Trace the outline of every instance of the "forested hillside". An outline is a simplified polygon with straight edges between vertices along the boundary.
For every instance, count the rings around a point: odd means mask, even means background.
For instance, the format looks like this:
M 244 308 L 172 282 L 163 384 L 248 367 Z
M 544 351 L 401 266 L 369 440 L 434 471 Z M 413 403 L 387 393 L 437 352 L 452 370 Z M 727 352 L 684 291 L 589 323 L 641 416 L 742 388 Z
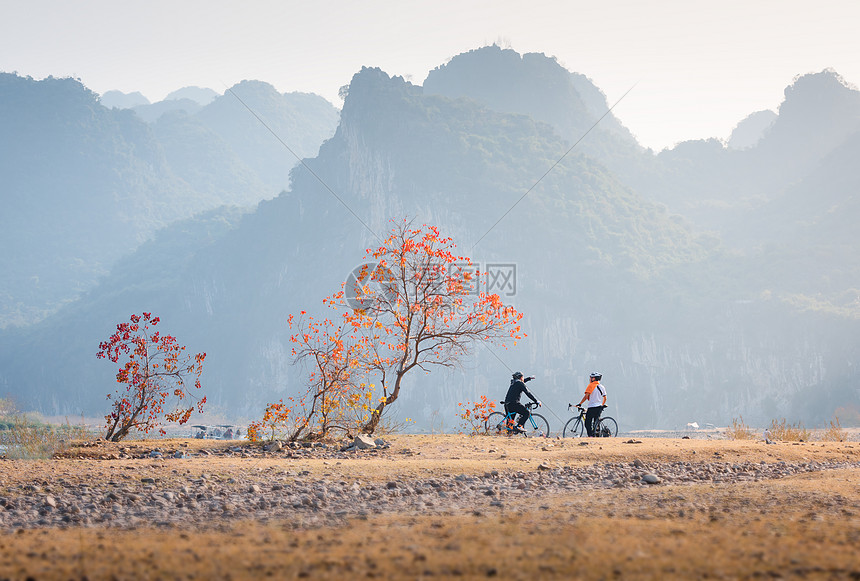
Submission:
M 117 265 L 101 285 L 40 324 L 0 334 L 0 387 L 36 408 L 53 413 L 98 413 L 116 371 L 93 356 L 98 342 L 131 313 L 150 309 L 193 351 L 207 351 L 204 385 L 213 408 L 238 419 L 258 417 L 265 404 L 299 392 L 305 371 L 293 364 L 286 320 L 290 313 L 328 314 L 322 304 L 386 232 L 391 219 L 409 218 L 437 226 L 480 266 L 499 265 L 515 270 L 515 286 L 503 288 L 503 298 L 522 312 L 527 339 L 506 350 L 481 347 L 462 369 L 411 377 L 396 408 L 420 430 L 441 422 L 451 428 L 458 402 L 501 397 L 513 369 L 538 376 L 530 385 L 547 406 L 551 425 L 560 425 L 568 401 L 577 401 L 590 371 L 601 371 L 622 429 L 683 426 L 687 421 L 726 423 L 741 414 L 749 423 L 783 416 L 815 425 L 831 419 L 838 408 L 850 416 L 860 408 L 856 363 L 860 362 L 856 220 L 857 93 L 830 71 L 797 78 L 772 124 L 748 147 L 730 149 L 718 140 L 685 143 L 657 155 L 640 147 L 618 120 L 608 117 L 573 151 L 570 147 L 600 116 L 602 94 L 585 77 L 563 69 L 553 59 L 487 47 L 450 60 L 419 86 L 375 68 L 363 68 L 350 82 L 336 132 L 306 164 L 290 170 L 289 189 L 246 214 L 215 212 L 168 228 Z M 202 149 L 216 130 L 188 113 L 170 112 L 153 124 L 154 135 L 191 124 L 177 135 L 201 145 L 198 166 L 224 172 L 224 192 L 232 190 L 222 151 Z M 232 165 L 237 175 L 260 175 L 250 163 Z M 184 184 L 207 180 L 207 170 L 183 176 Z M 272 94 L 266 86 L 251 84 L 261 100 Z M 161 273 L 158 258 L 170 264 Z
M 0 283 L 0 327 L 36 322 L 94 286 L 118 259 L 138 247 L 160 227 L 224 205 L 252 207 L 261 200 L 273 197 L 289 184 L 286 175 L 297 160 L 233 95 L 222 96 L 192 116 L 185 110 L 170 111 L 149 125 L 130 109 L 104 108 L 96 95 L 76 80 L 49 78 L 39 81 L 10 74 L 0 74 L 0 179 L 3 210 L 0 216 L 0 241 L 5 252 L 0 257 L 0 268 L 5 274 Z M 320 97 L 299 94 L 279 95 L 267 84 L 242 83 L 232 89 L 263 114 L 280 137 L 292 140 L 297 156 L 312 156 L 337 125 L 337 111 Z M 250 127 L 242 133 L 234 128 Z M 268 108 L 262 97 L 273 103 Z

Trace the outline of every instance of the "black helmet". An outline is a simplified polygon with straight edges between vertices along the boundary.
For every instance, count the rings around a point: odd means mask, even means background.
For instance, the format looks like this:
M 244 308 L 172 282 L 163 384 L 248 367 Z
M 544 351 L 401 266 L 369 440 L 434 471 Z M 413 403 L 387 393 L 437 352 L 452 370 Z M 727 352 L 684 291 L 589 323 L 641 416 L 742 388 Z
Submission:
M 591 373 L 590 378 L 590 379 L 600 381 L 602 378 L 602 374 L 598 373 L 594 372 L 596 373 Z
M 518 371 L 514 373 L 513 373 L 512 377 L 515 379 L 522 379 L 523 377 L 523 373 Z

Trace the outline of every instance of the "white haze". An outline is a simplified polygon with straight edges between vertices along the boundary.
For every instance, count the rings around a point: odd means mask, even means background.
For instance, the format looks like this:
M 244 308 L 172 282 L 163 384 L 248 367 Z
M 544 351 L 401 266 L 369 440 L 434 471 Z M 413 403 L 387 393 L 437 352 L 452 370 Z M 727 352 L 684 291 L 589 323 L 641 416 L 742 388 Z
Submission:
M 99 94 L 113 89 L 129 92 L 139 91 L 155 102 L 182 86 L 210 87 L 220 93 L 241 79 L 261 79 L 284 91 L 314 92 L 339 105 L 336 92 L 363 66 L 376 66 L 421 85 L 429 70 L 456 54 L 493 42 L 524 52 L 541 52 L 555 57 L 567 68 L 589 76 L 613 104 L 635 83 L 636 87 L 613 111 L 644 145 L 659 150 L 683 140 L 711 137 L 728 138 L 733 127 L 751 112 L 777 108 L 794 76 L 833 67 L 849 82 L 860 83 L 860 39 L 854 27 L 860 20 L 860 3 L 843 1 L 725 0 L 720 2 L 613 0 L 601 2 L 569 2 L 502 0 L 401 2 L 392 0 L 289 2 L 283 0 L 245 3 L 221 0 L 118 2 L 111 0 L 0 0 L 0 71 L 32 76 L 74 76 Z

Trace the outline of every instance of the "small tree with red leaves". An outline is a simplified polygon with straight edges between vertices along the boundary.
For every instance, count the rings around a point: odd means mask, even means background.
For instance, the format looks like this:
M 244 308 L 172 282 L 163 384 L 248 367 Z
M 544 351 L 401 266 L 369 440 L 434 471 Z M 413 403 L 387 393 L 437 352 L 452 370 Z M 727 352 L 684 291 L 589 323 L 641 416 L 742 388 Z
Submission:
M 187 389 L 186 382 L 193 377 L 195 390 L 201 389 L 200 378 L 206 353 L 199 353 L 192 357 L 186 353 L 186 347 L 178 343 L 175 337 L 154 330 L 161 320 L 144 311 L 141 316 L 132 315 L 129 323 L 118 323 L 116 333 L 99 345 L 98 358 L 106 358 L 115 363 L 124 360 L 116 375 L 117 382 L 126 387 L 106 396 L 112 403 L 111 411 L 106 417 L 106 439 L 117 442 L 126 437 L 132 429 L 147 433 L 156 428 L 164 435 L 163 422 L 186 423 L 195 409 L 201 413 L 207 397 L 198 399 L 191 390 Z

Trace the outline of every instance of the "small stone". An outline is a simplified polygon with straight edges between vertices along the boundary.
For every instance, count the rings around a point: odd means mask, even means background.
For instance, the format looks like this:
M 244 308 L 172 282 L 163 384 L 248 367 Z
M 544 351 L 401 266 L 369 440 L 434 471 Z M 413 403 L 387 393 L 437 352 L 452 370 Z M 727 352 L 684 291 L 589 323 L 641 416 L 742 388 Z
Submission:
M 358 449 L 375 449 L 377 446 L 373 439 L 371 439 L 368 435 L 364 434 L 360 434 L 356 436 L 353 442 L 353 446 Z
M 263 449 L 267 452 L 276 452 L 281 450 L 283 446 L 281 442 L 276 440 L 273 440 L 265 445 Z
M 656 475 L 652 473 L 647 473 L 642 477 L 642 481 L 648 484 L 657 484 L 661 483 L 661 479 Z

